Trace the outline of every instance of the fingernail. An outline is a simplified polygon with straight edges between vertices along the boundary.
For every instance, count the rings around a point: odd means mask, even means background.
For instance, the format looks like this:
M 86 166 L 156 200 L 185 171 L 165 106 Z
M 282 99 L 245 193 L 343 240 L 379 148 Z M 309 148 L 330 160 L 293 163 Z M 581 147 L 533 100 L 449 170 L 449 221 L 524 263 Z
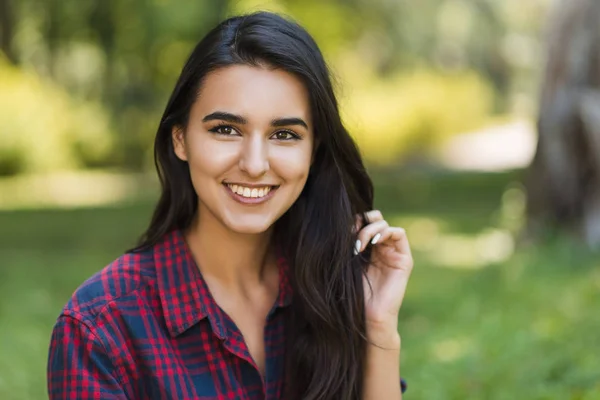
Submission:
M 355 255 L 359 253 L 362 246 L 362 244 L 360 240 L 357 240 L 355 244 Z
M 381 234 L 379 233 L 377 233 L 373 238 L 371 241 L 371 244 L 375 245 L 381 237 Z

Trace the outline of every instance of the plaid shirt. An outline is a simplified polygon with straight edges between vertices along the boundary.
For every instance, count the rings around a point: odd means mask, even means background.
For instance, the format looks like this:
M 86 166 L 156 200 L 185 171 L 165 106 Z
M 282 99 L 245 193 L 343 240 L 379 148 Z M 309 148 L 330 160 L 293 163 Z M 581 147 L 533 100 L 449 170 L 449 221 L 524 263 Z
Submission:
M 52 333 L 48 365 L 48 389 L 50 399 L 212 399 L 269 400 L 281 399 L 284 387 L 284 308 L 291 302 L 292 291 L 287 276 L 288 267 L 283 259 L 279 259 L 279 294 L 267 318 L 265 329 L 265 374 L 263 379 L 250 354 L 239 329 L 213 299 L 180 232 L 175 230 L 148 251 L 123 255 L 84 283 L 74 294 L 61 313 Z

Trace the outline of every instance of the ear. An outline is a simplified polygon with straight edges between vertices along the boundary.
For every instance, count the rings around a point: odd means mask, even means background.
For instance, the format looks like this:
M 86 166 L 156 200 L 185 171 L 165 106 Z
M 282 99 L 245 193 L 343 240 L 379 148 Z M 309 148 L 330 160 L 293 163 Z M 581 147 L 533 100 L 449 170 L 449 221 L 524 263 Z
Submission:
M 187 161 L 187 155 L 185 143 L 185 136 L 184 129 L 179 126 L 172 126 L 172 136 L 173 148 L 176 155 L 179 159 L 183 161 Z

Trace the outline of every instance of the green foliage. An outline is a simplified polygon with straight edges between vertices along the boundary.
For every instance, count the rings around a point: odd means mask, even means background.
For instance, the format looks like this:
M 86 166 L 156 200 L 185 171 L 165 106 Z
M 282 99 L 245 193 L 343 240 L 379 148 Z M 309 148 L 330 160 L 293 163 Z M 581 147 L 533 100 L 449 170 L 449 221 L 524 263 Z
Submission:
M 117 1 L 113 0 L 73 1 L 22 0 L 12 3 L 12 12 L 3 16 L 10 40 L 10 51 L 22 73 L 15 79 L 54 82 L 57 88 L 47 83 L 28 91 L 32 103 L 48 103 L 60 91 L 58 103 L 48 108 L 65 125 L 77 115 L 84 115 L 82 124 L 96 131 L 95 137 L 105 131 L 98 147 L 81 144 L 49 146 L 40 137 L 29 144 L 28 157 L 13 149 L 17 144 L 1 145 L 0 175 L 30 170 L 99 166 L 141 170 L 152 165 L 151 146 L 161 112 L 184 62 L 194 45 L 209 29 L 226 16 L 266 9 L 286 14 L 298 20 L 314 36 L 341 83 L 339 87 L 347 122 L 362 146 L 368 161 L 387 164 L 412 152 L 427 152 L 449 135 L 479 127 L 486 122 L 490 114 L 518 111 L 530 116 L 534 112 L 535 78 L 539 73 L 540 29 L 548 0 L 517 1 L 423 0 L 416 5 L 409 0 L 235 0 L 139 0 Z M 11 137 L 23 131 L 22 111 L 1 113 Z M 73 133 L 56 132 L 60 124 L 51 121 L 53 132 L 51 142 L 56 144 Z M 13 111 L 24 103 L 12 104 L 9 94 L 0 94 Z
M 424 153 L 439 145 L 452 135 L 469 130 L 479 128 L 489 121 L 493 106 L 493 91 L 489 84 L 474 72 L 451 74 L 444 74 L 431 71 L 420 71 L 410 74 L 401 74 L 389 79 L 377 79 L 356 89 L 348 95 L 344 110 L 351 130 L 355 135 L 363 153 L 368 161 L 378 164 L 387 164 L 410 152 Z
M 107 118 L 103 110 L 98 104 L 78 101 L 69 95 L 64 89 L 33 74 L 10 66 L 0 58 L 0 118 L 2 125 L 0 132 L 0 175 L 9 175 L 21 172 L 42 172 L 50 170 L 74 168 L 94 163 L 107 155 L 111 146 L 111 138 Z
M 537 246 L 521 244 L 512 258 L 468 268 L 461 264 L 443 265 L 434 261 L 439 248 L 426 246 L 428 241 L 458 234 L 474 238 L 487 229 L 499 229 L 507 191 L 516 190 L 513 183 L 520 173 L 502 174 L 432 175 L 378 170 L 372 171 L 376 181 L 377 207 L 382 209 L 386 218 L 406 227 L 414 247 L 416 263 L 398 325 L 403 338 L 402 374 L 409 382 L 407 398 L 419 400 L 478 400 L 547 399 L 592 400 L 600 398 L 600 363 L 597 356 L 600 325 L 600 280 L 598 256 L 586 252 L 565 239 Z M 0 398 L 8 400 L 45 398 L 45 367 L 50 331 L 61 308 L 74 290 L 81 282 L 132 245 L 151 215 L 152 204 L 145 200 L 137 203 L 97 209 L 0 212 L 0 383 Z M 423 236 L 414 220 L 434 220 L 440 231 Z

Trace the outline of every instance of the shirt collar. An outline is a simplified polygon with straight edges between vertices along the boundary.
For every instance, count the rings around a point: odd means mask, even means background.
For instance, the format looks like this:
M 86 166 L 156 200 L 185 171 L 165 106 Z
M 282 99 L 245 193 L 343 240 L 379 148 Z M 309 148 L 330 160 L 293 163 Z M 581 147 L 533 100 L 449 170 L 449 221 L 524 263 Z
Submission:
M 225 339 L 227 334 L 223 312 L 214 300 L 203 277 L 195 262 L 181 230 L 175 230 L 164 236 L 163 240 L 154 246 L 154 261 L 156 270 L 159 295 L 167 327 L 171 336 L 176 337 L 207 316 L 213 331 L 220 339 Z M 276 303 L 276 307 L 284 307 L 290 304 L 292 296 L 292 290 L 289 278 L 289 266 L 284 257 L 278 253 L 277 260 L 279 271 L 279 291 Z

